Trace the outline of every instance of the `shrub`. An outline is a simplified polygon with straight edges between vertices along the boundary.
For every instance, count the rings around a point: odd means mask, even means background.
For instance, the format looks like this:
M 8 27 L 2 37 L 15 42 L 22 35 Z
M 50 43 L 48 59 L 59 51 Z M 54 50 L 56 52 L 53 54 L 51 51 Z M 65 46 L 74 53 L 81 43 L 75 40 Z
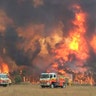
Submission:
M 14 81 L 15 79 L 15 82 L 16 84 L 22 82 L 22 79 L 20 75 L 16 75 Z

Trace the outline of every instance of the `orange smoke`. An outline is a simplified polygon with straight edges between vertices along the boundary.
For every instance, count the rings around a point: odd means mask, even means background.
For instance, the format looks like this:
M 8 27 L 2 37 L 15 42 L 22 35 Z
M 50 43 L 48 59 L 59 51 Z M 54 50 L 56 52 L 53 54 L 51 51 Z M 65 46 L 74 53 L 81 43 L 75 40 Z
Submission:
M 34 3 L 34 7 L 36 7 L 40 6 L 44 4 L 44 1 L 42 0 L 33 0 L 32 2 Z
M 40 40 L 42 38 L 42 34 L 44 31 L 44 25 L 42 24 L 33 25 L 35 24 L 29 24 L 28 26 L 24 27 L 18 27 L 16 31 L 17 31 L 19 37 L 23 39 L 23 43 L 21 42 L 18 43 L 17 48 L 20 49 L 24 49 L 25 53 L 26 52 L 29 50 L 35 50 L 36 48 L 35 42 Z
M 0 10 L 0 33 L 4 34 L 3 33 L 5 32 L 7 26 L 13 23 L 13 21 L 9 18 L 8 17 L 6 14 L 3 10 Z

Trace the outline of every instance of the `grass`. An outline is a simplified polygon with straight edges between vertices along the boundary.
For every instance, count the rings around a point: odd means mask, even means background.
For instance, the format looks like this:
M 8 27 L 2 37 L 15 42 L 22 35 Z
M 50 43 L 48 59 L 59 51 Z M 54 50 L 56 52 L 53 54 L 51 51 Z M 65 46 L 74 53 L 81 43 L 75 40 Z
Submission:
M 18 85 L 13 85 L 6 87 L 0 87 L 0 96 L 96 96 L 96 87 L 94 86 L 68 86 L 68 87 L 63 89 L 61 88 L 53 88 L 55 89 L 47 88 L 42 88 L 38 85 L 34 85 L 30 84 L 27 85 L 27 84 L 24 85 L 22 84 Z

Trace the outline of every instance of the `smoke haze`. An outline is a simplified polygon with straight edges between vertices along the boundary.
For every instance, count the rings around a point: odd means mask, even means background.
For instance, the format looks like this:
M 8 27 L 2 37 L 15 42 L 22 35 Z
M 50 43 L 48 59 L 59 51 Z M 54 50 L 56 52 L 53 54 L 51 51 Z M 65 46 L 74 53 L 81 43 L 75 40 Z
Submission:
M 94 49 L 93 46 L 96 46 L 96 44 L 92 42 L 90 43 L 93 39 L 94 36 L 96 36 L 96 11 L 95 13 L 96 5 L 96 0 L 47 0 L 0 0 L 0 55 L 3 60 L 7 63 L 11 70 L 10 62 L 8 62 L 8 57 L 12 61 L 15 66 L 14 70 L 19 66 L 26 66 L 30 68 L 36 72 L 36 70 L 43 71 L 44 71 L 54 62 L 59 62 L 58 65 L 60 62 L 56 59 L 54 59 L 53 49 L 58 49 L 58 46 L 64 42 L 65 38 L 69 36 L 70 32 L 70 30 L 74 30 L 74 28 L 79 26 L 75 26 L 71 21 L 75 19 L 75 12 L 79 13 L 79 11 L 82 12 L 86 13 L 85 26 L 86 27 L 85 34 L 81 35 L 86 39 L 86 44 L 84 44 L 88 46 L 88 56 L 89 56 L 84 62 L 80 61 L 80 62 L 85 63 L 86 60 L 86 64 L 83 66 L 89 66 L 90 70 L 94 71 L 95 73 L 96 63 L 96 52 L 94 51 L 96 47 Z M 68 63 L 69 66 L 74 69 L 75 68 L 73 62 L 76 58 L 73 53 L 68 57 L 72 59 L 72 64 Z M 79 5 L 82 9 L 82 11 L 74 8 L 73 5 Z

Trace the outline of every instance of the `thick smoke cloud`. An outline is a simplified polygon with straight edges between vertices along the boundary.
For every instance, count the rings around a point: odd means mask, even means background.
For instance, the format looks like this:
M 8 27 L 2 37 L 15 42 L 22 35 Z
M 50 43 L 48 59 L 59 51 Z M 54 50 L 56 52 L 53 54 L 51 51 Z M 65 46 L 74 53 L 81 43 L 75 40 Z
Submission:
M 50 64 L 52 59 L 52 55 L 51 54 L 50 49 L 56 46 L 57 43 L 62 39 L 62 38 L 67 36 L 70 29 L 72 29 L 72 24 L 73 23 L 69 22 L 75 18 L 74 12 L 71 10 L 71 6 L 74 4 L 79 4 L 81 7 L 83 11 L 87 13 L 87 18 L 86 25 L 87 27 L 86 38 L 89 38 L 89 41 L 93 35 L 93 33 L 96 33 L 96 11 L 95 13 L 96 5 L 96 0 L 52 0 L 0 0 L 0 10 L 5 13 L 6 14 L 4 14 L 7 19 L 3 19 L 6 20 L 0 23 L 6 22 L 3 25 L 6 28 L 3 30 L 0 29 L 0 53 L 4 55 L 4 53 L 2 53 L 3 48 L 7 49 L 6 50 L 6 55 L 10 57 L 13 61 L 15 61 L 17 65 L 25 65 L 32 66 L 34 69 L 35 63 L 38 65 L 38 63 L 41 62 L 41 64 L 45 66 L 42 62 L 44 59 L 44 63 L 46 63 Z M 56 33 L 60 35 L 60 37 L 58 40 L 58 42 L 56 41 L 57 39 L 54 37 L 52 36 Z M 96 57 L 93 51 L 89 53 L 91 54 L 90 55 L 94 56 L 94 60 L 91 61 L 93 62 L 96 58 Z M 60 29 L 63 32 L 57 32 L 58 30 L 54 30 L 54 28 L 58 28 L 59 25 Z M 40 51 L 44 49 L 44 47 L 47 55 L 47 56 Z M 44 58 L 48 58 L 50 60 L 46 60 L 49 62 L 45 62 L 46 59 Z M 38 59 L 39 62 L 36 63 L 36 61 Z M 53 41 L 55 42 L 51 42 L 51 38 Z M 0 20 L 4 18 L 2 17 L 0 17 L 1 18 Z M 45 56 L 40 56 L 43 54 Z M 42 61 L 40 61 L 40 59 L 41 58 Z M 42 70 L 41 66 L 39 66 Z M 2 24 L 0 24 L 1 27 Z M 89 59 L 88 63 L 90 61 Z M 93 67 L 95 66 L 93 65 L 92 65 Z M 1 43 L 4 42 L 3 44 Z M 60 22 L 60 26 L 59 24 Z M 3 36 L 2 34 L 3 32 Z

